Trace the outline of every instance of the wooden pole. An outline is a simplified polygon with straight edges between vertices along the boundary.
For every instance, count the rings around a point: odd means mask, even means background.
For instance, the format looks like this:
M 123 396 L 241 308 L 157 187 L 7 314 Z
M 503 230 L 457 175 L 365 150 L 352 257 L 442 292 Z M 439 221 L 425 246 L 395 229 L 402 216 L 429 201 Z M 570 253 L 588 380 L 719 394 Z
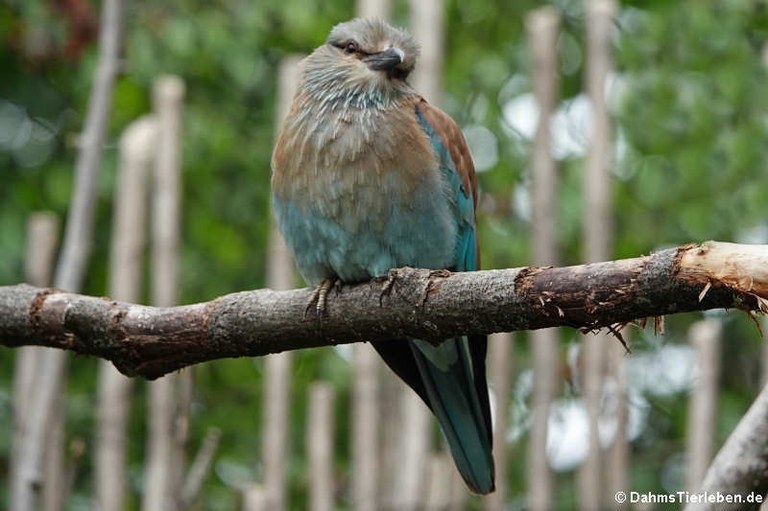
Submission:
M 263 488 L 265 505 L 269 510 L 284 511 L 288 507 L 287 490 L 287 465 L 289 450 L 292 356 L 291 352 L 264 357 L 264 400 L 262 456 L 263 470 Z M 273 218 L 271 225 L 268 257 L 267 262 L 267 286 L 273 289 L 283 290 L 293 288 L 296 280 L 292 256 L 277 228 Z M 294 55 L 283 59 L 278 70 L 278 93 L 275 125 L 279 125 L 287 113 L 293 96 L 298 85 L 300 56 Z
M 689 330 L 689 343 L 695 348 L 697 363 L 697 375 L 689 402 L 686 442 L 686 455 L 685 488 L 692 493 L 698 492 L 714 455 L 714 446 L 717 414 L 718 387 L 720 367 L 721 324 L 718 320 L 709 318 L 695 323 Z
M 242 489 L 241 492 L 242 496 L 241 511 L 271 511 L 267 504 L 267 498 L 263 486 L 258 484 L 252 484 Z
M 588 262 L 606 261 L 613 252 L 613 226 L 611 169 L 613 164 L 613 153 L 610 115 L 606 95 L 606 87 L 612 71 L 611 42 L 616 5 L 614 0 L 586 0 L 587 14 L 587 54 L 586 89 L 592 108 L 592 137 L 587 157 L 584 179 L 584 259 Z
M 166 307 L 174 305 L 177 301 L 180 234 L 181 148 L 181 112 L 184 93 L 184 82 L 176 76 L 166 76 L 158 79 L 155 84 L 153 94 L 158 125 L 158 146 L 152 204 L 151 298 L 154 305 Z M 191 377 L 191 372 L 187 370 L 183 373 L 168 375 L 149 383 L 149 426 L 148 451 L 142 507 L 143 511 L 171 511 L 177 509 L 186 440 L 183 426 L 187 412 L 182 401 L 177 395 L 178 389 L 184 386 L 183 380 Z
M 82 133 L 75 169 L 75 186 L 64 235 L 61 254 L 58 261 L 54 278 L 54 287 L 77 293 L 82 285 L 90 252 L 94 225 L 97 184 L 100 167 L 103 143 L 106 133 L 114 83 L 117 74 L 122 22 L 122 9 L 120 0 L 104 0 L 100 19 L 99 52 L 95 76 Z M 18 472 L 10 490 L 9 511 L 26 511 L 36 509 L 43 476 L 43 463 L 48 430 L 56 421 L 54 414 L 57 398 L 61 395 L 66 371 L 66 354 L 59 351 L 51 350 L 41 354 L 29 409 L 29 430 L 24 443 L 20 446 Z
M 334 487 L 333 466 L 334 444 L 334 409 L 335 395 L 332 387 L 329 383 L 316 382 L 309 389 L 309 409 L 306 430 L 306 440 L 308 453 L 310 486 L 309 491 L 309 511 L 331 511 L 335 509 L 334 502 Z
M 410 20 L 412 33 L 419 43 L 421 51 L 418 63 L 412 77 L 412 83 L 416 91 L 423 95 L 431 104 L 441 105 L 444 46 L 444 27 L 445 9 L 443 0 L 410 0 Z
M 538 124 L 533 143 L 533 151 L 531 163 L 531 176 L 533 199 L 532 239 L 533 243 L 533 263 L 539 265 L 554 265 L 558 264 L 557 235 L 557 183 L 556 164 L 552 155 L 551 124 L 559 94 L 559 80 L 557 50 L 560 16 L 555 8 L 549 6 L 533 10 L 526 19 L 526 27 L 530 43 L 533 73 L 533 88 L 539 112 Z M 550 409 L 557 392 L 558 370 L 558 329 L 545 329 L 531 332 L 534 378 L 532 404 L 532 418 L 527 458 L 528 494 L 528 504 L 531 509 L 552 509 L 554 489 L 546 451 Z
M 13 412 L 11 452 L 9 467 L 9 481 L 12 488 L 16 485 L 20 476 L 19 467 L 21 460 L 21 447 L 25 444 L 29 429 L 29 405 L 34 395 L 34 384 L 41 357 L 45 350 L 35 347 L 21 347 L 16 355 L 13 385 L 12 410 Z M 58 237 L 58 219 L 53 213 L 39 212 L 31 215 L 28 220 L 25 267 L 25 280 L 34 285 L 49 286 L 55 257 Z
M 489 348 L 490 379 L 493 391 L 492 397 L 494 398 L 493 452 L 496 472 L 496 491 L 484 498 L 484 511 L 504 511 L 508 492 L 508 457 L 507 440 L 508 420 L 512 381 L 512 357 L 514 346 L 514 336 L 510 333 L 499 333 L 489 336 Z
M 360 511 L 374 511 L 378 508 L 377 501 L 377 493 L 379 472 L 377 447 L 379 436 L 379 379 L 378 374 L 380 363 L 374 351 L 368 346 L 356 346 L 353 351 L 354 363 L 352 414 L 352 495 L 353 509 Z
M 584 259 L 588 262 L 609 260 L 613 250 L 613 223 L 610 170 L 612 165 L 612 151 L 610 118 L 605 94 L 607 81 L 612 69 L 611 38 L 616 5 L 614 0 L 586 0 L 587 24 L 587 51 L 586 90 L 592 106 L 593 122 L 592 138 L 587 157 L 583 186 L 584 194 L 584 237 Z M 585 342 L 585 364 L 584 391 L 589 421 L 589 445 L 587 457 L 580 472 L 579 497 L 581 508 L 587 510 L 597 509 L 615 505 L 615 501 L 602 497 L 606 487 L 603 474 L 604 461 L 599 438 L 598 424 L 604 385 L 606 359 L 604 354 L 613 342 L 606 334 L 587 336 Z M 617 438 L 623 436 L 623 432 L 617 432 Z
M 385 20 L 390 18 L 391 4 L 391 0 L 356 0 L 355 11 L 359 17 L 377 18 Z
M 450 455 L 446 453 L 437 453 L 430 456 L 427 464 L 428 468 L 425 488 L 422 492 L 422 502 L 419 508 L 425 511 L 443 511 L 452 508 L 452 486 L 457 483 L 453 478 L 455 470 Z
M 614 393 L 609 402 L 613 403 L 612 411 L 612 419 L 616 425 L 614 436 L 607 453 L 605 467 L 605 482 L 604 501 L 618 507 L 615 501 L 615 495 L 620 491 L 624 492 L 628 491 L 630 445 L 627 439 L 627 432 L 629 413 L 627 390 L 627 366 L 626 351 L 611 339 L 606 339 L 613 344 L 607 348 L 609 362 L 607 372 L 614 384 L 608 388 Z M 629 342 L 631 331 L 628 327 L 621 331 L 625 341 Z
M 119 146 L 120 155 L 117 184 L 114 195 L 113 235 L 110 258 L 109 289 L 110 295 L 116 299 L 137 303 L 141 298 L 142 265 L 145 243 L 148 175 L 156 149 L 157 123 L 154 116 L 145 116 L 128 125 L 121 138 Z M 122 511 L 126 508 L 127 454 L 128 422 L 131 403 L 133 380 L 120 374 L 109 361 L 101 361 L 99 365 L 94 483 L 94 507 L 100 511 Z

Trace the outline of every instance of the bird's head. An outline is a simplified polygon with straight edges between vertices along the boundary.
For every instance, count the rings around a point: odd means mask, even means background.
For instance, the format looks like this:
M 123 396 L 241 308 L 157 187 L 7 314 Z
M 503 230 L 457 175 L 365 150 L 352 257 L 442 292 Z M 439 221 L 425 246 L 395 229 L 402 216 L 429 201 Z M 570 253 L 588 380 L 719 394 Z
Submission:
M 316 49 L 305 61 L 305 79 L 308 85 L 326 93 L 330 91 L 347 91 L 353 94 L 372 94 L 387 97 L 411 90 L 406 81 L 408 76 L 414 68 L 419 52 L 419 47 L 409 34 L 378 19 L 357 18 L 337 25 L 333 28 L 324 45 Z

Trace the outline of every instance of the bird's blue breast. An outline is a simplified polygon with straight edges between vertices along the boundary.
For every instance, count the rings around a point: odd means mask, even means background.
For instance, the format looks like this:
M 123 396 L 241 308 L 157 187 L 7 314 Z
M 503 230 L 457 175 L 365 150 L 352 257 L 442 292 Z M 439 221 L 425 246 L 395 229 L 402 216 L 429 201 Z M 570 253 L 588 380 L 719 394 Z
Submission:
M 455 223 L 451 221 L 449 205 L 441 188 L 424 185 L 412 194 L 414 201 L 405 203 L 399 196 L 405 192 L 391 186 L 375 190 L 376 199 L 361 193 L 351 193 L 332 209 L 338 214 L 328 215 L 324 204 L 302 204 L 300 200 L 273 198 L 276 215 L 287 243 L 295 255 L 297 266 L 308 281 L 315 284 L 326 278 L 336 277 L 345 282 L 358 282 L 385 275 L 389 269 L 402 266 L 441 268 L 453 266 L 455 262 L 454 250 L 457 231 Z

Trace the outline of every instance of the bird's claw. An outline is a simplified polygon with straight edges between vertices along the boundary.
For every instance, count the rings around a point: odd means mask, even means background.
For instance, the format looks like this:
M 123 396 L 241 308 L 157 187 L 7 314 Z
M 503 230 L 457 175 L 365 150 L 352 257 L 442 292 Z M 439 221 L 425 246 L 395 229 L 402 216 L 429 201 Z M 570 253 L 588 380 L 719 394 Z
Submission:
M 339 292 L 341 288 L 341 281 L 335 278 L 330 278 L 322 281 L 315 289 L 306 307 L 304 316 L 307 317 L 310 311 L 314 306 L 316 317 L 320 318 L 324 316 L 326 312 L 327 298 L 328 293 L 331 288 L 336 288 L 337 292 Z
M 446 269 L 438 269 L 434 270 L 430 270 L 429 275 L 430 279 L 435 278 L 445 278 L 450 277 L 452 273 L 450 270 Z
M 438 269 L 429 271 L 429 277 L 423 295 L 421 305 L 424 306 L 431 294 L 438 291 L 440 287 L 439 279 L 444 279 L 450 277 L 452 273 L 449 269 Z
M 383 306 L 383 300 L 385 296 L 388 297 L 391 293 L 394 287 L 396 281 L 398 277 L 398 273 L 396 269 L 390 269 L 385 277 L 379 277 L 375 280 L 382 282 L 383 283 L 379 297 L 379 307 Z

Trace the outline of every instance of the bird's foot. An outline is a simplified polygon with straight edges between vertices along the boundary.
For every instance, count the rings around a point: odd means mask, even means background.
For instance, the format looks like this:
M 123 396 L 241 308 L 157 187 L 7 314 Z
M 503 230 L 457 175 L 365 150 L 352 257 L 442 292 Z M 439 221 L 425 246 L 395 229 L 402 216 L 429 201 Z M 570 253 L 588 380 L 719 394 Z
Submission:
M 379 297 L 379 307 L 383 306 L 383 300 L 385 296 L 388 297 L 391 293 L 394 287 L 396 281 L 399 275 L 397 269 L 390 269 L 386 276 L 377 277 L 373 280 L 383 283 Z
M 430 295 L 439 291 L 440 287 L 440 283 L 442 280 L 451 276 L 452 272 L 447 269 L 438 269 L 429 271 L 429 276 L 426 287 L 425 287 L 422 298 L 422 307 L 425 305 Z
M 330 278 L 328 279 L 324 279 L 315 289 L 308 303 L 304 313 L 305 318 L 309 315 L 309 311 L 314 307 L 315 311 L 315 315 L 319 318 L 325 315 L 327 303 L 327 295 L 331 288 L 335 288 L 338 293 L 341 289 L 341 280 L 334 278 Z

